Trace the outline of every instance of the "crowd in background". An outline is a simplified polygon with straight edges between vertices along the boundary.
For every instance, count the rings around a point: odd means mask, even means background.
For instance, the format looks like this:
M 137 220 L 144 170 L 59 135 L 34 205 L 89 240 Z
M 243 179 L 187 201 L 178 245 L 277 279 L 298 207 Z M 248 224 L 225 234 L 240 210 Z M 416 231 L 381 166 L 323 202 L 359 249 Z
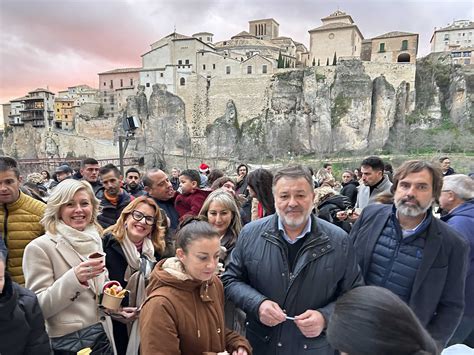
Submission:
M 64 162 L 51 173 L 45 170 L 23 177 L 15 159 L 0 156 L 0 341 L 0 354 L 72 354 L 82 350 L 94 354 L 304 354 L 334 354 L 334 349 L 350 354 L 438 354 L 448 346 L 474 347 L 474 181 L 472 176 L 455 173 L 447 156 L 434 162 L 408 161 L 395 169 L 377 156 L 369 156 L 353 169 L 345 169 L 336 177 L 331 162 L 318 168 L 290 166 L 272 170 L 240 164 L 230 174 L 202 163 L 195 169 L 172 168 L 168 173 L 155 167 L 143 172 L 131 166 L 122 177 L 119 169 L 110 163 L 101 167 L 95 158 L 85 158 L 77 172 Z M 104 292 L 113 286 L 124 293 L 119 306 L 112 308 L 103 307 Z

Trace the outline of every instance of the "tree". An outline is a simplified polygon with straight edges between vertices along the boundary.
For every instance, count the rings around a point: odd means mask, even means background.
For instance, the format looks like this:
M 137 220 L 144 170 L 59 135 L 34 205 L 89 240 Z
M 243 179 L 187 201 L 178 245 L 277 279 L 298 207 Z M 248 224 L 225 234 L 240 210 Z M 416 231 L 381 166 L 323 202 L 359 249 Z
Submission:
M 318 59 L 318 61 L 317 65 L 320 66 L 320 59 Z
M 315 58 L 313 58 L 312 65 L 314 67 L 316 63 L 315 62 Z M 319 64 L 319 59 L 318 61 L 318 66 Z
M 327 58 L 326 66 L 329 66 L 329 58 Z
M 336 51 L 334 54 L 332 66 L 333 64 L 335 66 L 337 63 L 337 58 Z
M 282 55 L 280 50 L 277 62 L 277 68 L 283 68 L 284 66 L 284 61 Z
M 104 109 L 102 105 L 100 105 L 98 109 L 98 114 L 97 112 L 98 117 L 102 117 L 104 114 Z

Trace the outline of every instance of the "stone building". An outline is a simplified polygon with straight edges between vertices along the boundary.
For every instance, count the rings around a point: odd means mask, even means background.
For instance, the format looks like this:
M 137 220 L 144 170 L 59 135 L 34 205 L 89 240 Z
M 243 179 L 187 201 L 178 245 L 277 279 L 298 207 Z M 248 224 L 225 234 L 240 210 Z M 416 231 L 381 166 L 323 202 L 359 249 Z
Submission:
M 361 60 L 370 61 L 380 63 L 416 63 L 416 57 L 418 49 L 418 34 L 410 33 L 406 32 L 394 31 L 373 38 L 369 40 L 364 40 L 362 43 Z
M 474 63 L 474 22 L 467 20 L 456 20 L 450 25 L 446 27 L 438 29 L 435 29 L 430 41 L 431 47 L 431 52 L 451 52 L 454 64 L 466 65 Z
M 436 29 L 436 27 L 430 40 L 431 48 L 431 52 L 442 52 L 454 50 L 457 50 L 474 46 L 474 22 L 469 20 L 457 20 L 447 27 Z
M 10 102 L 8 103 L 2 104 L 2 108 L 3 120 L 4 121 L 0 122 L 1 128 L 2 129 L 8 126 L 8 118 L 10 114 L 11 110 L 11 104 Z
M 80 106 L 86 103 L 97 103 L 100 101 L 99 96 L 99 90 L 98 90 L 87 85 L 78 85 L 72 86 L 67 88 L 67 90 L 58 91 L 58 97 L 74 99 L 74 106 Z
M 142 55 L 142 67 L 139 71 L 141 85 L 145 86 L 145 93 L 148 98 L 151 94 L 153 85 L 158 84 L 164 84 L 169 92 L 176 93 L 177 85 L 184 85 L 191 74 L 196 71 L 197 58 L 198 52 L 214 52 L 214 48 L 211 44 L 199 39 L 207 36 L 202 37 L 202 33 L 195 34 L 197 37 L 189 37 L 175 32 L 151 44 L 151 50 Z
M 103 109 L 103 114 L 105 118 L 116 118 L 118 113 L 122 110 L 126 103 L 126 99 L 128 96 L 136 94 L 140 78 L 140 72 L 141 68 L 124 68 L 122 69 L 117 69 L 99 73 L 99 99 Z
M 200 32 L 192 35 L 193 38 L 196 38 L 203 42 L 207 43 L 208 44 L 212 44 L 213 42 L 213 34 L 209 32 Z
M 309 31 L 310 37 L 310 43 L 309 58 L 314 65 L 321 65 L 332 64 L 334 57 L 338 58 L 343 57 L 360 57 L 362 42 L 364 38 L 358 27 L 354 22 L 351 16 L 341 11 L 337 11 L 324 18 L 321 19 L 323 25 Z
M 26 95 L 25 97 L 22 97 L 14 99 L 10 101 L 10 105 L 9 112 L 7 116 L 4 115 L 5 124 L 9 126 L 23 126 L 24 124 L 21 119 L 21 113 L 24 109 L 24 100 L 26 99 Z
M 74 126 L 75 100 L 71 98 L 65 98 L 57 97 L 54 101 L 55 114 L 54 123 L 54 127 L 58 129 L 69 130 L 73 130 Z
M 54 118 L 54 93 L 45 89 L 39 88 L 30 92 L 29 92 L 27 96 L 23 98 L 24 107 L 20 112 L 20 118 L 22 123 L 31 123 L 33 127 L 40 128 L 48 128 L 52 126 L 52 122 Z
M 272 18 L 267 19 L 262 19 L 249 21 L 249 34 L 250 34 L 260 39 L 266 40 L 270 40 L 279 37 L 279 24 Z

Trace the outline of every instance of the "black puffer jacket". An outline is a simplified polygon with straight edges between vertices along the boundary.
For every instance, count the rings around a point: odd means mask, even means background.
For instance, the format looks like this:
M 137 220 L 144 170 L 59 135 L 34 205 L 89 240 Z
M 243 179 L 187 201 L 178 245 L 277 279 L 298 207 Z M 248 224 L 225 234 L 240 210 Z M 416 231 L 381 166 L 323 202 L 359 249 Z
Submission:
M 3 292 L 0 296 L 0 354 L 16 355 L 18 354 L 45 355 L 51 353 L 49 338 L 45 329 L 45 323 L 36 295 L 31 291 L 26 289 L 11 281 L 10 275 L 6 274 L 5 284 Z
M 122 212 L 125 207 L 129 204 L 132 199 L 129 193 L 122 189 L 119 199 L 118 204 L 114 205 L 104 197 L 101 200 L 101 206 L 102 210 L 97 219 L 99 223 L 104 229 L 116 223 Z
M 349 234 L 351 227 L 350 223 L 343 221 L 338 220 L 336 216 L 337 212 L 344 211 L 352 205 L 349 200 L 346 196 L 340 195 L 335 195 L 328 198 L 321 203 L 318 207 L 318 217 L 323 219 L 343 229 Z
M 352 180 L 347 183 L 342 183 L 343 187 L 340 192 L 340 194 L 349 198 L 351 205 L 351 207 L 354 207 L 356 203 L 357 199 L 358 189 L 359 183 L 356 181 Z
M 258 310 L 262 302 L 269 299 L 279 304 L 289 317 L 301 314 L 307 310 L 319 310 L 327 322 L 332 312 L 335 300 L 350 289 L 362 285 L 363 281 L 356 260 L 352 244 L 344 231 L 325 221 L 312 216 L 311 234 L 307 237 L 298 254 L 292 275 L 288 268 L 287 246 L 278 229 L 278 218 L 276 214 L 250 223 L 243 228 L 222 278 L 225 288 L 226 297 L 247 313 L 247 338 L 250 342 L 255 354 L 264 355 L 289 354 L 294 355 L 314 353 L 321 355 L 334 354 L 327 342 L 324 334 L 314 338 L 306 338 L 291 320 L 272 328 L 265 326 L 259 321 Z

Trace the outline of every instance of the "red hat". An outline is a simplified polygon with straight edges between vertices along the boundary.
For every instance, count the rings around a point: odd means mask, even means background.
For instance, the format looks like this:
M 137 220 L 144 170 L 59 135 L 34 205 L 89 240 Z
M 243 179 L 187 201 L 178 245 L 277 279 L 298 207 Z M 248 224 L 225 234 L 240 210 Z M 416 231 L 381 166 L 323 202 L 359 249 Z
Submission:
M 208 171 L 209 171 L 209 166 L 207 164 L 203 163 L 199 166 L 199 171 L 202 173 L 204 173 Z

